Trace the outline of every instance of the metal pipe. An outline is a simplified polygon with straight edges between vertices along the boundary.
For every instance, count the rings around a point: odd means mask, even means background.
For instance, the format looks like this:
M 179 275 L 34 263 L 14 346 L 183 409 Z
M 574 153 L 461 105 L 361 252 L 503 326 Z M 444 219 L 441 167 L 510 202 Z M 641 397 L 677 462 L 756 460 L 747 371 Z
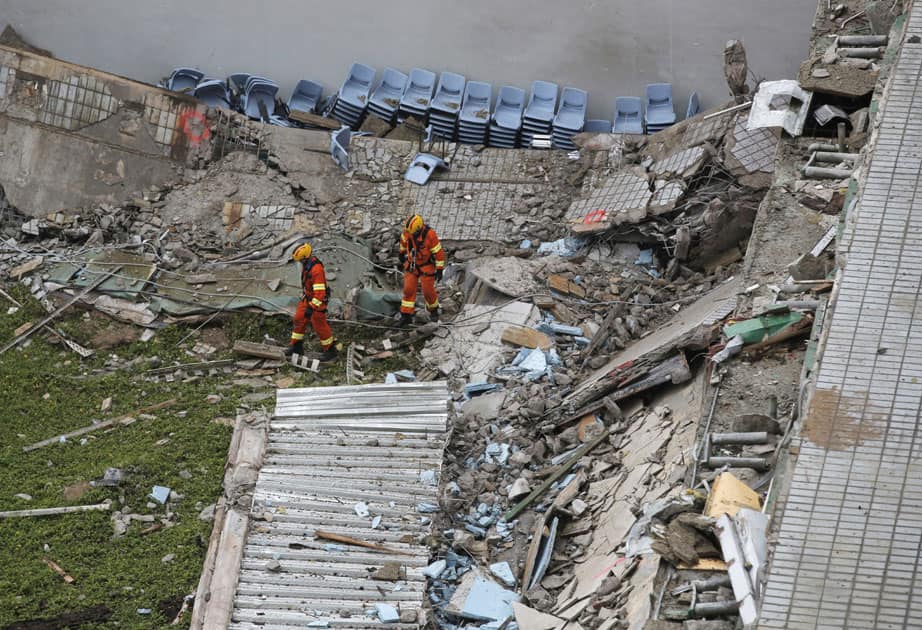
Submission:
M 731 582 L 729 574 L 723 573 L 704 580 L 695 580 L 678 587 L 670 591 L 671 595 L 676 596 L 682 593 L 690 591 L 693 587 L 698 591 L 703 591 L 714 590 L 722 586 L 730 586 Z
M 705 602 L 699 603 L 694 606 L 694 616 L 703 618 L 730 615 L 736 613 L 739 608 L 738 602 L 731 600 L 714 602 Z
M 763 444 L 769 441 L 769 434 L 765 431 L 758 431 L 756 432 L 742 432 L 712 433 L 710 436 L 711 444 L 716 445 L 741 444 Z
M 883 49 L 881 48 L 856 47 L 852 48 L 838 48 L 838 52 L 842 55 L 847 57 L 856 58 L 874 59 L 882 57 Z
M 723 466 L 746 468 L 752 468 L 758 470 L 766 470 L 768 467 L 768 462 L 766 458 L 754 457 L 734 457 L 718 456 L 716 457 L 710 457 L 707 463 L 710 468 L 719 468 Z
M 842 169 L 828 168 L 808 166 L 809 167 L 804 167 L 803 172 L 806 177 L 811 178 L 836 179 L 843 179 L 851 177 L 853 171 Z
M 812 153 L 818 151 L 837 151 L 839 150 L 836 145 L 821 143 L 813 143 L 808 146 L 808 151 Z
M 844 35 L 838 37 L 837 42 L 839 46 L 886 46 L 888 42 L 888 35 Z
M 815 154 L 815 160 L 818 162 L 838 162 L 845 161 L 854 162 L 860 158 L 860 154 L 855 153 L 837 152 L 817 151 Z
M 787 301 L 782 301 L 776 302 L 776 304 L 786 306 L 790 309 L 794 309 L 816 311 L 819 307 L 819 300 L 789 300 Z M 797 291 L 803 291 L 802 288 Z
M 844 153 L 846 150 L 846 126 L 845 122 L 839 122 L 837 125 L 837 132 L 838 150 Z
M 744 103 L 709 114 L 703 117 L 703 120 L 707 120 L 724 114 L 733 112 L 741 110 L 749 107 L 753 104 L 750 100 L 749 102 Z

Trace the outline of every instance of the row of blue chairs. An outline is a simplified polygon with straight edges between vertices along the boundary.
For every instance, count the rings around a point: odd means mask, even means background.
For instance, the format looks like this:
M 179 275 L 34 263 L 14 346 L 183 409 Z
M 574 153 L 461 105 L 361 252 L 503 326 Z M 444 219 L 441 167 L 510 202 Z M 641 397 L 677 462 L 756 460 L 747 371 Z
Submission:
M 202 101 L 211 107 L 221 107 L 236 110 L 254 119 L 262 119 L 273 124 L 288 126 L 293 125 L 288 118 L 289 111 L 295 110 L 310 113 L 317 113 L 323 106 L 322 86 L 316 82 L 304 80 L 300 81 L 284 106 L 278 102 L 279 85 L 272 80 L 259 76 L 240 73 L 231 75 L 225 79 L 207 78 L 201 71 L 191 68 L 176 68 L 160 86 L 170 90 L 187 93 Z
M 443 71 L 436 82 L 436 73 L 416 67 L 407 75 L 393 68 L 385 68 L 379 83 L 375 86 L 376 70 L 367 65 L 354 63 L 334 99 L 324 99 L 322 84 L 301 80 L 285 104 L 278 102 L 278 85 L 269 79 L 248 74 L 233 74 L 225 80 L 209 78 L 194 68 L 176 68 L 162 87 L 191 94 L 212 106 L 236 109 L 249 117 L 291 127 L 288 114 L 292 111 L 329 115 L 356 130 L 368 113 L 391 123 L 412 117 L 430 126 L 434 135 L 453 141 L 507 148 L 531 146 L 535 135 L 550 136 L 554 148 L 574 149 L 573 136 L 582 131 L 640 134 L 660 131 L 677 122 L 671 84 L 665 83 L 648 84 L 644 99 L 633 97 L 616 97 L 613 121 L 586 118 L 588 95 L 584 90 L 566 86 L 561 92 L 556 84 L 544 81 L 534 81 L 529 94 L 514 86 L 501 86 L 493 108 L 493 86 L 488 83 L 466 80 L 463 75 Z M 693 93 L 685 115 L 690 118 L 699 111 L 698 94 Z

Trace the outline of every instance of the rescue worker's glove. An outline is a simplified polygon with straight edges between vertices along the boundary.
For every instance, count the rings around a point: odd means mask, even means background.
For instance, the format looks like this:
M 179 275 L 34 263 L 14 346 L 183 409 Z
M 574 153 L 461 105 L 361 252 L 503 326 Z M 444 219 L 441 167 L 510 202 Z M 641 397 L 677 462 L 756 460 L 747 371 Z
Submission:
M 443 278 L 443 270 L 441 269 L 437 269 L 435 273 L 435 276 L 436 282 L 441 282 Z

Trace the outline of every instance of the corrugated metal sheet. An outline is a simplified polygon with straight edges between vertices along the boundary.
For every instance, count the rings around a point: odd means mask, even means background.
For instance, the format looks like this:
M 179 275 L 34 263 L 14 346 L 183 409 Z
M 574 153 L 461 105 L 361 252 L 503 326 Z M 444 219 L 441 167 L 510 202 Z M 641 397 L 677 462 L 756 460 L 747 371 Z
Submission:
M 425 595 L 425 578 L 421 572 L 428 563 L 429 552 L 423 541 L 429 530 L 415 507 L 421 502 L 437 504 L 438 486 L 426 483 L 420 474 L 434 470 L 436 481 L 440 472 L 448 414 L 448 390 L 444 382 L 278 390 L 276 412 L 270 426 L 268 446 L 255 490 L 250 529 L 243 557 L 231 628 L 264 630 L 304 627 L 313 622 L 327 622 L 331 628 L 385 627 L 376 616 L 375 603 L 387 603 L 402 611 L 418 611 Z M 314 537 L 317 529 L 389 547 L 394 553 L 340 544 Z M 399 565 L 405 574 L 397 582 L 371 579 L 377 570 L 391 563 Z M 367 505 L 370 515 L 361 517 L 354 508 L 359 501 Z M 265 568 L 270 560 L 278 560 L 282 570 L 273 573 Z M 416 623 L 386 624 L 387 628 L 416 628 Z M 372 528 L 374 517 L 381 516 L 380 526 Z

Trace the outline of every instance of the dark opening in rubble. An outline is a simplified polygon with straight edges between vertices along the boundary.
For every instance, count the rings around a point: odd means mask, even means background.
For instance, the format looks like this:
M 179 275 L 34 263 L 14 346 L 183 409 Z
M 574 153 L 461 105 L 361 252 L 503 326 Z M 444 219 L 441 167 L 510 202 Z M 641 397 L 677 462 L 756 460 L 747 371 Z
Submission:
M 870 106 L 872 94 L 856 98 L 840 96 L 815 91 L 811 104 L 810 112 L 806 120 L 802 136 L 811 137 L 837 137 L 837 122 L 845 122 L 849 133 L 852 131 L 852 123 L 848 120 L 843 121 L 839 118 L 834 118 L 821 125 L 814 114 L 826 105 L 840 109 L 849 115 L 859 110 Z

